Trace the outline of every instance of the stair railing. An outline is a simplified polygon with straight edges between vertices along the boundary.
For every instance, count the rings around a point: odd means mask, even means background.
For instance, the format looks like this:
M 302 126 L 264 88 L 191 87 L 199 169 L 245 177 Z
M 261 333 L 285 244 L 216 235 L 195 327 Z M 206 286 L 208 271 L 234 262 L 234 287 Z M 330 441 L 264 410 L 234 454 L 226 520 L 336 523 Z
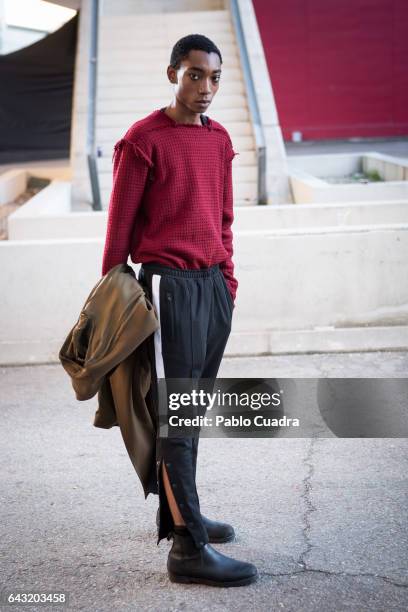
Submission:
M 239 5 L 237 0 L 230 0 L 230 9 L 232 17 L 237 41 L 240 54 L 250 113 L 254 130 L 257 160 L 257 204 L 262 205 L 267 205 L 266 166 L 266 142 L 259 109 L 247 47 L 243 31 L 241 15 Z

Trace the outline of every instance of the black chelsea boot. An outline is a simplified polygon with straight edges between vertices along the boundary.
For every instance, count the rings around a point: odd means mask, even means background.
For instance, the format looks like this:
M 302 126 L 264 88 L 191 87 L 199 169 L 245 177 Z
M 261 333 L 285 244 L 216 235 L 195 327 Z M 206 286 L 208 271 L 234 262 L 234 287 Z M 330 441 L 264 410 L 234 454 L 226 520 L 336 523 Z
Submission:
M 222 543 L 231 542 L 235 537 L 235 533 L 233 527 L 227 523 L 212 520 L 208 518 L 201 514 L 201 517 L 207 532 L 210 543 Z M 157 528 L 159 525 L 159 508 L 156 515 L 156 522 Z M 168 538 L 169 540 L 172 536 L 172 531 Z
M 227 523 L 225 523 L 209 519 L 201 514 L 202 520 L 206 528 L 210 544 L 211 543 L 224 543 L 232 541 L 235 537 L 235 533 L 233 527 Z
M 201 548 L 197 548 L 192 537 L 187 528 L 175 526 L 173 532 L 173 544 L 168 556 L 167 567 L 170 581 L 180 583 L 196 583 L 214 586 L 225 587 L 242 586 L 250 584 L 256 581 L 258 577 L 257 569 L 253 564 L 234 559 L 219 552 L 208 543 Z

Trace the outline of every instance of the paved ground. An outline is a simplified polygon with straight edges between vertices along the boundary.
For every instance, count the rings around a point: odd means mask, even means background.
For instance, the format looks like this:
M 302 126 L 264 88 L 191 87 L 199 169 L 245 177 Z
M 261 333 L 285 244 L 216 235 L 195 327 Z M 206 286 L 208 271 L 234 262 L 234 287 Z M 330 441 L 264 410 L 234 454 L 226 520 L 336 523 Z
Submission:
M 156 546 L 155 515 L 158 497 L 150 496 L 146 501 L 117 430 L 100 430 L 91 425 L 97 401 L 76 402 L 68 375 L 59 365 L 1 368 L 1 496 L 3 501 L 1 528 L 1 589 L 36 590 L 64 590 L 70 597 L 70 609 L 92 611 L 225 611 L 253 609 L 257 611 L 405 611 L 408 607 L 408 580 L 407 491 L 408 445 L 406 439 L 341 439 L 329 437 L 306 439 L 201 439 L 198 466 L 198 489 L 204 515 L 230 521 L 236 528 L 237 541 L 216 547 L 227 554 L 256 563 L 261 576 L 257 583 L 243 588 L 219 589 L 197 585 L 176 585 L 169 582 L 165 568 L 170 543 L 165 540 Z M 225 360 L 219 375 L 224 377 L 279 376 L 407 377 L 408 353 L 366 353 L 347 355 L 307 355 Z M 310 403 L 313 391 L 310 386 L 303 399 Z M 30 610 L 38 608 L 17 606 L 13 609 Z

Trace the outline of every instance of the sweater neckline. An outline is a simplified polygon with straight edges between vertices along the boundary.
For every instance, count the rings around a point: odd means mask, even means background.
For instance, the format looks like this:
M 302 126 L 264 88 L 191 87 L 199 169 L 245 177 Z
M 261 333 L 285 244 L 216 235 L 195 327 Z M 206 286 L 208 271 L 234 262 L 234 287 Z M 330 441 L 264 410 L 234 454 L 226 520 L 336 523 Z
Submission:
M 212 123 L 211 118 L 204 114 L 200 114 L 200 117 L 202 125 L 187 123 L 178 122 L 164 112 L 167 107 L 163 107 L 157 110 L 168 123 L 174 127 L 189 127 L 201 129 L 206 128 L 211 131 Z

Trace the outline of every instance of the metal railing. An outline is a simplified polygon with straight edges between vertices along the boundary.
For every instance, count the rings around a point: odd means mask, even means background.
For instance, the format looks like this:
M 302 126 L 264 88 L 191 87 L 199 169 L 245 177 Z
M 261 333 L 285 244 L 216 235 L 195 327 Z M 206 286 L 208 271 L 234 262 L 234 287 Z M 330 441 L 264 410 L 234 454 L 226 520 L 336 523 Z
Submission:
M 98 151 L 95 151 L 95 134 L 96 112 L 96 92 L 97 70 L 98 44 L 99 0 L 91 0 L 90 31 L 89 66 L 89 88 L 88 92 L 89 96 L 88 119 L 87 130 L 87 159 L 91 186 L 92 194 L 92 206 L 93 210 L 102 210 L 99 180 L 96 160 Z
M 237 0 L 230 0 L 230 8 L 240 54 L 250 113 L 254 130 L 257 159 L 257 204 L 262 205 L 267 205 L 266 167 L 266 141 L 261 120 L 249 57 L 243 29 L 239 6 Z

